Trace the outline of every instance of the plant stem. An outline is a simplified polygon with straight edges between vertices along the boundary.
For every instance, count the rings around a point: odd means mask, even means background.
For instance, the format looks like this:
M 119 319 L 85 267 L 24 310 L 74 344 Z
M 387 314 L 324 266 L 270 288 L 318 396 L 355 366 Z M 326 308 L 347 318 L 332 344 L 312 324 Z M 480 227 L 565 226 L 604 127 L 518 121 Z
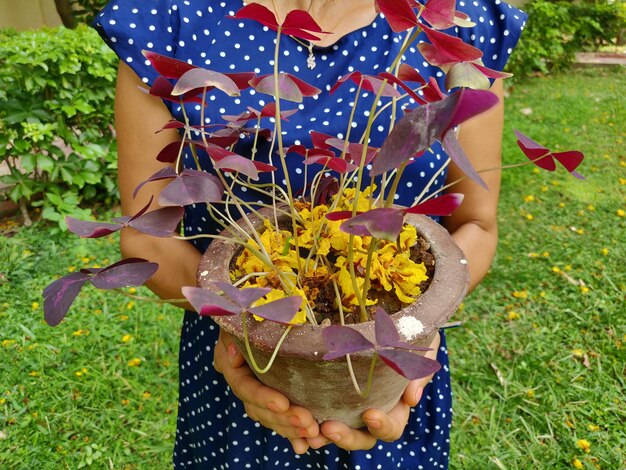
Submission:
M 249 363 L 258 374 L 264 374 L 270 369 L 277 356 L 279 350 L 287 336 L 294 325 L 288 325 L 278 342 L 267 364 L 264 368 L 260 368 L 255 359 L 250 345 L 247 324 L 247 320 L 248 312 L 242 312 L 242 326 L 245 346 L 248 354 Z

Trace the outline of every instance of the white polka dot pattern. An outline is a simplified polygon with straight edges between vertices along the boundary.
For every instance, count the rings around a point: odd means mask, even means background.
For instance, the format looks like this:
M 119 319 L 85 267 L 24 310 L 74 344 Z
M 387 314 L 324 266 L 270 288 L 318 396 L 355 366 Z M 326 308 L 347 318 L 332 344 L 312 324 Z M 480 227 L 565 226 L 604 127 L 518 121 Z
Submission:
M 249 419 L 242 406 L 212 365 L 213 349 L 219 331 L 212 321 L 187 311 L 182 331 L 179 361 L 180 372 L 178 421 L 174 458 L 175 468 L 254 469 L 444 469 L 448 467 L 452 410 L 448 363 L 444 336 L 438 358 L 443 367 L 426 389 L 419 405 L 413 410 L 403 436 L 394 443 L 380 442 L 370 451 L 347 452 L 331 445 L 300 456 L 294 454 L 288 441 Z M 224 18 L 243 6 L 242 0 L 115 0 L 95 19 L 94 26 L 113 50 L 149 85 L 157 76 L 140 52 L 143 48 L 225 73 L 251 71 L 261 74 L 272 74 L 275 34 L 258 23 Z M 332 95 L 327 92 L 339 78 L 355 70 L 375 74 L 388 69 L 402 44 L 402 35 L 393 33 L 381 15 L 372 24 L 348 34 L 331 47 L 315 48 L 317 67 L 310 71 L 305 64 L 309 53 L 289 37 L 281 37 L 280 70 L 293 74 L 326 92 L 301 104 L 283 102 L 283 108 L 299 110 L 283 124 L 283 137 L 287 146 L 295 143 L 311 146 L 308 130 L 312 129 L 343 138 L 348 131 L 346 121 L 354 105 L 355 85 L 346 82 Z M 516 44 L 526 16 L 500 0 L 462 0 L 457 2 L 458 9 L 468 14 L 477 25 L 470 30 L 459 28 L 450 31 L 484 51 L 483 61 L 486 66 L 501 70 Z M 439 144 L 406 168 L 396 200 L 400 204 L 411 205 L 426 183 L 434 178 L 433 191 L 444 184 L 446 173 L 434 176 L 448 158 Z M 272 98 L 247 88 L 237 100 L 215 93 L 209 95 L 204 124 L 221 124 L 223 114 L 237 115 L 250 106 L 260 109 Z M 215 232 L 218 228 L 207 215 L 203 205 L 186 207 L 185 232 L 191 234 Z M 351 133 L 355 142 L 365 128 L 374 96 L 365 92 L 360 98 Z M 404 58 L 427 79 L 432 76 L 443 86 L 444 75 L 419 57 L 416 48 L 411 47 Z M 374 122 L 370 145 L 379 146 L 388 131 L 391 115 L 385 111 Z M 300 157 L 291 154 L 287 159 L 294 190 L 301 189 L 304 179 Z M 238 196 L 251 201 L 263 200 L 266 196 L 243 187 Z M 200 107 L 194 104 L 185 109 L 192 122 L 200 123 Z M 235 149 L 242 155 L 250 155 L 251 139 L 243 139 Z M 257 157 L 268 162 L 270 143 L 261 143 Z M 174 117 L 183 120 L 180 106 L 168 104 Z M 185 155 L 184 166 L 194 166 L 191 156 Z M 210 162 L 200 156 L 204 169 L 211 170 Z M 206 249 L 206 242 L 194 241 L 199 250 Z M 284 181 L 282 171 L 275 173 L 276 181 Z M 410 100 L 400 106 L 415 106 Z

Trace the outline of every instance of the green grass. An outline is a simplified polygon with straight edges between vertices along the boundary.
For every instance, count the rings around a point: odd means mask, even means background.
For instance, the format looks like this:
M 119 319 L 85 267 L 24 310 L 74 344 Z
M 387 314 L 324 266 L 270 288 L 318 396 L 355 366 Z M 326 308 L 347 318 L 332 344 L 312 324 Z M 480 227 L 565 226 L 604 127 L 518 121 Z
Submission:
M 588 178 L 579 182 L 564 172 L 535 174 L 530 167 L 505 172 L 500 216 L 501 244 L 490 276 L 466 301 L 458 317 L 465 325 L 448 333 L 455 395 L 455 420 L 452 437 L 452 468 L 487 469 L 570 468 L 575 457 L 587 468 L 617 469 L 626 467 L 626 323 L 623 233 L 626 219 L 616 213 L 625 208 L 626 157 L 624 151 L 626 115 L 622 104 L 626 91 L 625 70 L 593 68 L 515 84 L 508 101 L 505 158 L 508 163 L 525 158 L 516 150 L 511 129 L 517 128 L 555 150 L 580 149 L 588 155 L 580 171 Z M 40 291 L 56 276 L 73 269 L 117 259 L 115 240 L 84 241 L 68 235 L 47 233 L 46 227 L 36 226 L 0 239 L 0 468 L 75 468 L 92 462 L 94 468 L 168 468 L 174 439 L 177 392 L 176 362 L 181 314 L 176 308 L 129 302 L 128 298 L 87 288 L 63 324 L 51 329 L 42 320 Z M 576 446 L 580 438 L 590 442 L 588 454 Z M 11 232 L 6 220 L 0 228 Z

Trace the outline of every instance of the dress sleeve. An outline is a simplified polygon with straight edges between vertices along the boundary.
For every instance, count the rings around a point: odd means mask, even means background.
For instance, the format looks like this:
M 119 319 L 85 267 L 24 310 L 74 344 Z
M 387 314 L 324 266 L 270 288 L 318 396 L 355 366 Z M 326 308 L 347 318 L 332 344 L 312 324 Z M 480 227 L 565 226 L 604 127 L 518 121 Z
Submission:
M 175 0 L 112 0 L 96 17 L 92 25 L 111 49 L 117 54 L 121 61 L 129 65 L 144 82 L 151 85 L 158 75 L 147 60 L 142 54 L 142 50 L 148 50 L 173 57 L 177 42 L 179 29 L 178 10 Z
M 457 10 L 467 14 L 476 25 L 471 28 L 459 28 L 459 36 L 463 41 L 476 47 L 483 51 L 482 61 L 486 67 L 502 71 L 519 40 L 527 19 L 527 14 L 501 0 L 458 0 L 457 5 Z

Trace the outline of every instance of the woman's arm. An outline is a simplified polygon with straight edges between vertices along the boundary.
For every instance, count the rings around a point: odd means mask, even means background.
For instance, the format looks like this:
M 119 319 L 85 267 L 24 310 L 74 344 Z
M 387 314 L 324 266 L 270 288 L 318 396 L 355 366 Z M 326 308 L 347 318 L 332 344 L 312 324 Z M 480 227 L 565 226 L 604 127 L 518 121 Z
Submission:
M 118 179 L 123 215 L 133 215 L 148 203 L 153 196 L 151 211 L 159 207 L 157 202 L 159 193 L 169 182 L 168 180 L 152 182 L 144 186 L 134 199 L 132 195 L 137 185 L 161 169 L 165 165 L 154 158 L 164 146 L 181 138 L 174 129 L 156 133 L 171 117 L 169 112 L 161 100 L 141 91 L 139 87 L 146 87 L 128 65 L 120 63 L 116 89 L 115 112 L 115 123 L 118 145 Z M 196 285 L 196 272 L 201 254 L 188 242 L 173 239 L 152 237 L 138 232 L 131 228 L 124 228 L 121 234 L 120 248 L 124 257 L 142 257 L 159 264 L 160 268 L 146 285 L 160 297 L 166 299 L 182 299 L 181 289 L 184 285 Z
M 500 170 L 480 174 L 490 190 L 487 191 L 476 183 L 466 178 L 452 187 L 448 191 L 464 193 L 465 197 L 461 205 L 451 216 L 444 219 L 443 223 L 465 254 L 470 269 L 470 291 L 474 289 L 487 273 L 495 254 L 498 240 L 497 210 L 500 188 Z M 501 80 L 496 80 L 490 90 L 500 98 L 499 103 L 492 109 L 462 124 L 459 133 L 459 142 L 473 165 L 478 171 L 489 168 L 499 168 L 501 164 L 501 148 L 504 119 L 503 88 Z M 456 165 L 450 164 L 447 184 L 464 176 Z

